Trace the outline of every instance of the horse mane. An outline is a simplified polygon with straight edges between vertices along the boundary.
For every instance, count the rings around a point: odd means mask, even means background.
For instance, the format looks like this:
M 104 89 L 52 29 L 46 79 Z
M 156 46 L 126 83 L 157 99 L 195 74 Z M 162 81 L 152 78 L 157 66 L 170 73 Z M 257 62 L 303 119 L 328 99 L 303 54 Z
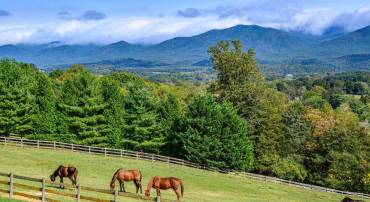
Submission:
M 149 181 L 147 185 L 147 189 L 145 189 L 150 191 L 154 183 L 154 181 L 155 177 L 152 177 L 150 181 Z
M 112 179 L 110 183 L 110 188 L 113 189 L 114 188 L 114 184 L 119 172 L 121 169 L 121 168 L 117 170 L 112 177 Z
M 59 165 L 57 169 L 54 171 L 52 175 L 54 176 L 54 177 L 58 175 L 61 168 L 65 166 L 61 165 Z

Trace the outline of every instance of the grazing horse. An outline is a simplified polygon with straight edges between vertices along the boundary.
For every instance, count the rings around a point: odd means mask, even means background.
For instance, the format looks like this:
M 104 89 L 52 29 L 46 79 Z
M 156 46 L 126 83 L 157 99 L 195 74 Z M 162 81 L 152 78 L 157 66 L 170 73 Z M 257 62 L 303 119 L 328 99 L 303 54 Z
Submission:
M 148 197 L 150 196 L 150 192 L 151 188 L 152 188 L 156 189 L 157 193 L 157 196 L 160 196 L 160 189 L 166 190 L 172 188 L 176 194 L 177 196 L 177 200 L 180 200 L 180 197 L 183 197 L 184 191 L 184 187 L 181 179 L 180 179 L 173 177 L 164 177 L 154 176 L 149 182 L 145 191 L 145 195 Z M 181 187 L 181 195 L 178 189 L 180 185 Z
M 53 183 L 54 182 L 56 177 L 59 176 L 61 185 L 59 186 L 62 188 L 64 188 L 63 182 L 63 178 L 66 177 L 67 177 L 71 180 L 73 185 L 76 185 L 77 183 L 77 176 L 78 172 L 76 168 L 72 166 L 64 167 L 66 166 L 60 165 L 53 173 L 50 177 L 50 179 Z
M 125 192 L 124 183 L 124 181 L 133 181 L 135 185 L 136 189 L 136 194 L 137 194 L 139 189 L 140 189 L 140 193 L 142 193 L 142 184 L 141 186 L 142 175 L 140 171 L 138 170 L 128 170 L 118 169 L 114 174 L 111 181 L 110 186 L 111 190 L 113 191 L 115 188 L 115 180 L 118 180 L 120 185 L 120 190 L 121 192 Z

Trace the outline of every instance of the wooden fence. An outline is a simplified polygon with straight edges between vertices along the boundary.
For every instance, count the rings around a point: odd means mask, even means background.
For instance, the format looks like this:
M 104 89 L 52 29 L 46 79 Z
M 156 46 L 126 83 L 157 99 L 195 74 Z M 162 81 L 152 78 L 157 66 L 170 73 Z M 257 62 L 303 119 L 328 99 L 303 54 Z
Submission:
M 0 193 L 6 193 L 10 199 L 14 198 L 17 196 L 29 199 L 52 202 L 58 202 L 65 201 L 69 198 L 69 201 L 74 200 L 78 202 L 82 200 L 86 201 L 101 202 L 118 202 L 120 198 L 130 198 L 144 201 L 169 202 L 174 202 L 173 200 L 161 199 L 158 197 L 148 197 L 131 193 L 106 190 L 104 189 L 95 188 L 78 185 L 75 187 L 71 185 L 63 184 L 66 189 L 60 189 L 58 188 L 61 184 L 56 182 L 52 182 L 43 178 L 41 179 L 17 175 L 10 173 L 9 174 L 0 172 L 0 185 L 3 185 L 0 188 Z M 104 196 L 98 198 L 90 194 L 92 193 L 100 196 L 103 194 Z M 4 188 L 4 185 L 9 188 Z M 2 179 L 6 177 L 6 180 Z M 31 190 L 32 194 L 29 193 Z
M 368 194 L 353 192 L 343 191 L 319 186 L 292 181 L 256 174 L 244 172 L 219 170 L 219 169 L 201 165 L 188 161 L 181 159 L 149 153 L 117 149 L 105 148 L 83 145 L 79 145 L 71 143 L 65 143 L 53 141 L 35 140 L 26 139 L 10 137 L 0 137 L 0 144 L 9 145 L 13 145 L 22 147 L 26 147 L 25 146 L 38 148 L 57 149 L 69 150 L 72 152 L 82 152 L 91 154 L 95 154 L 107 156 L 113 156 L 123 158 L 130 158 L 138 160 L 145 160 L 155 162 L 155 161 L 184 166 L 206 170 L 211 171 L 218 172 L 226 174 L 240 176 L 260 180 L 283 184 L 289 185 L 302 188 L 315 190 L 317 191 L 328 192 L 345 195 L 356 196 L 363 199 L 370 199 L 370 194 Z

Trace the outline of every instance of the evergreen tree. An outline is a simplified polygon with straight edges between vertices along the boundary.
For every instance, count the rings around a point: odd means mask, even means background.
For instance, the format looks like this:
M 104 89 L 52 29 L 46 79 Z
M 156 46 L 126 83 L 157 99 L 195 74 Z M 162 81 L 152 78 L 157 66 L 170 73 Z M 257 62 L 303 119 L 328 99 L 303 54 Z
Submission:
M 164 144 L 164 140 L 160 123 L 159 112 L 158 114 L 159 106 L 159 102 L 157 98 L 144 86 L 137 83 L 128 83 L 126 87 L 127 89 L 127 93 L 125 97 L 124 105 L 125 111 L 124 119 L 126 124 L 125 125 L 123 131 L 122 143 L 125 148 L 135 150 L 143 150 L 143 151 L 159 153 L 161 148 Z
M 58 105 L 60 112 L 61 110 L 62 116 L 61 121 L 67 123 L 67 132 L 66 136 L 59 137 L 67 141 L 73 141 L 84 144 L 107 145 L 108 140 L 107 137 L 108 130 L 107 121 L 104 115 L 104 110 L 107 106 L 103 99 L 102 95 L 99 91 L 99 84 L 97 79 L 90 73 L 85 70 L 82 70 L 69 79 L 63 82 L 61 99 Z
M 31 135 L 27 135 L 27 138 L 48 139 L 53 139 L 56 133 L 56 106 L 55 108 L 56 102 L 56 97 L 53 91 L 53 87 L 51 82 L 46 75 L 42 74 L 38 74 L 37 79 L 37 86 L 35 94 L 36 96 L 37 114 L 35 120 L 35 129 Z
M 101 85 L 101 90 L 103 98 L 103 102 L 107 105 L 104 111 L 104 116 L 106 117 L 108 126 L 107 137 L 110 145 L 117 148 L 121 148 L 121 139 L 124 127 L 125 127 L 124 112 L 125 114 L 124 107 L 124 96 L 120 89 L 119 82 L 115 81 L 108 77 L 102 80 Z
M 219 104 L 209 95 L 208 95 L 195 98 L 193 102 L 190 103 L 188 111 L 186 115 L 186 123 L 184 132 L 181 135 L 186 153 L 186 156 L 190 161 L 199 163 L 224 169 L 234 169 L 247 171 L 251 170 L 253 163 L 253 147 L 250 139 L 250 132 L 244 120 L 238 116 L 236 112 L 230 104 L 225 102 Z
M 183 145 L 182 145 L 180 133 L 182 130 L 183 122 L 182 124 L 183 116 L 178 99 L 172 94 L 169 94 L 166 100 L 161 104 L 160 108 L 161 126 L 165 140 L 165 144 L 163 148 L 162 147 L 162 152 L 167 155 L 178 157 L 184 157 Z
M 38 72 L 34 66 L 30 64 L 18 63 L 12 60 L 4 59 L 6 60 L 0 60 L 0 134 L 7 136 L 11 134 L 17 135 L 22 137 L 27 134 L 31 133 L 34 129 L 34 122 L 37 111 L 35 91 L 37 85 L 36 76 Z

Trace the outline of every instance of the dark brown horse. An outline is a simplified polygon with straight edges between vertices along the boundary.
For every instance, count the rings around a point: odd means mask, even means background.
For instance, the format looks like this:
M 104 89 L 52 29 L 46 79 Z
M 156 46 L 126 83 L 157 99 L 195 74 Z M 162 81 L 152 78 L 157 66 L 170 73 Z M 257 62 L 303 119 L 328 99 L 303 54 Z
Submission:
M 67 177 L 71 180 L 73 185 L 76 185 L 77 183 L 77 176 L 78 172 L 76 168 L 72 166 L 64 167 L 66 166 L 60 165 L 53 173 L 50 177 L 50 179 L 53 183 L 54 182 L 56 177 L 59 176 L 61 185 L 59 186 L 62 188 L 64 188 L 63 182 L 63 178 L 66 177 Z
M 135 185 L 136 189 L 136 194 L 137 194 L 139 189 L 140 189 L 140 193 L 142 193 L 142 184 L 141 186 L 142 175 L 140 171 L 138 170 L 128 170 L 118 169 L 114 174 L 111 181 L 110 186 L 111 190 L 113 191 L 115 188 L 115 180 L 119 180 L 118 181 L 120 185 L 120 190 L 121 192 L 125 192 L 124 183 L 124 181 L 133 181 Z
M 177 200 L 180 200 L 180 197 L 183 197 L 184 191 L 184 187 L 181 179 L 180 179 L 173 177 L 164 177 L 154 176 L 149 182 L 145 191 L 145 195 L 149 197 L 151 188 L 152 188 L 156 189 L 157 193 L 157 196 L 160 196 L 160 189 L 166 190 L 172 188 L 176 194 L 177 196 Z M 181 187 L 181 195 L 178 188 Z

